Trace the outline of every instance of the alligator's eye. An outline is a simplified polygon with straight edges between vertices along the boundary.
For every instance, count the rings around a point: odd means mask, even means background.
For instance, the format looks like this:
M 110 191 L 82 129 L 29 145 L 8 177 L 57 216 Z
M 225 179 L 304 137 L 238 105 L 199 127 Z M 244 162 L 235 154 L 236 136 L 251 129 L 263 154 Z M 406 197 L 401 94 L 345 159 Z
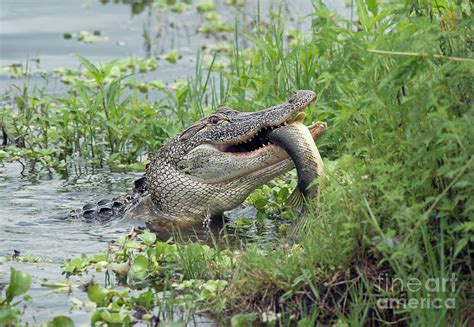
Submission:
M 212 117 L 211 115 L 208 119 L 208 122 L 212 124 L 217 124 L 220 120 L 221 119 L 217 116 L 213 115 Z

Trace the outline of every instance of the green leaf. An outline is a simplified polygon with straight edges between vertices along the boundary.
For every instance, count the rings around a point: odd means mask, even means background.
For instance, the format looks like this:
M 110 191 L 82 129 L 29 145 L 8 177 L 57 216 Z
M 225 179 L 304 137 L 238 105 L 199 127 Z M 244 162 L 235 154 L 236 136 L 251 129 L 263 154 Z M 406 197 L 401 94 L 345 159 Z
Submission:
M 91 324 L 94 325 L 95 325 L 96 322 L 100 322 L 102 319 L 101 315 L 101 311 L 97 310 L 99 311 L 94 311 L 91 316 Z
M 201 291 L 200 295 L 200 299 L 204 301 L 209 301 L 215 298 L 216 297 L 216 293 L 211 290 L 207 289 L 205 289 Z
M 173 50 L 164 56 L 164 58 L 165 60 L 173 64 L 176 64 L 178 60 L 182 58 L 182 55 L 177 52 L 176 50 Z
M 274 59 L 279 56 L 278 55 L 277 50 L 272 46 L 262 39 L 250 34 L 246 34 L 247 38 L 254 42 L 259 49 L 267 55 L 269 59 Z
M 30 274 L 16 270 L 15 268 L 11 267 L 10 274 L 11 272 L 9 285 L 6 290 L 6 298 L 7 302 L 11 302 L 13 298 L 27 292 L 30 287 L 32 282 L 32 278 Z
M 78 81 L 75 83 L 75 87 L 80 97 L 84 102 L 85 105 L 90 106 L 91 103 L 90 96 L 86 91 L 84 83 L 82 81 Z
M 282 187 L 278 192 L 278 196 L 277 196 L 279 204 L 283 204 L 284 202 L 287 198 L 289 194 L 289 189 L 286 187 Z
M 7 324 L 15 322 L 17 322 L 21 312 L 18 308 L 6 306 L 0 306 L 0 324 Z
M 94 78 L 96 82 L 100 85 L 102 85 L 105 78 L 105 76 L 104 72 L 89 61 L 85 58 L 77 54 L 76 55 L 78 56 L 81 63 L 86 69 Z
M 102 261 L 107 261 L 107 254 L 105 253 L 99 253 L 95 254 L 92 258 L 91 260 L 90 258 L 90 262 L 95 263 Z
M 454 259 L 465 247 L 468 243 L 468 239 L 466 238 L 462 238 L 456 243 L 455 250 L 453 256 Z
M 144 233 L 139 235 L 138 237 L 142 240 L 145 245 L 150 246 L 154 244 L 156 240 L 156 234 L 150 232 L 146 232 Z
M 160 260 L 171 262 L 177 261 L 176 260 L 177 252 L 177 248 L 176 244 L 169 244 L 165 242 L 157 242 L 156 245 L 156 257 Z
M 86 69 L 87 71 L 93 75 L 98 74 L 99 74 L 99 69 L 93 64 L 84 57 L 78 54 L 76 54 L 78 57 L 81 63 Z
M 152 292 L 151 291 L 147 291 L 145 292 L 140 294 L 136 300 L 135 301 L 136 304 L 143 307 L 147 309 L 152 309 L 153 307 L 153 301 L 154 297 Z
M 369 24 L 369 18 L 367 9 L 363 1 L 364 0 L 357 0 L 355 1 L 357 8 L 357 12 L 362 26 L 367 32 L 367 27 Z
M 47 327 L 74 327 L 74 324 L 70 317 L 64 316 L 57 316 L 47 323 Z
M 261 195 L 257 195 L 254 200 L 254 204 L 257 209 L 261 209 L 265 208 L 265 207 L 268 203 L 268 199 L 265 197 Z
M 147 270 L 149 263 L 148 259 L 144 256 L 140 255 L 136 257 L 132 264 L 130 268 L 129 275 L 133 280 L 142 280 L 146 278 L 148 274 Z
M 378 8 L 377 0 L 365 0 L 366 3 L 369 11 L 371 12 L 374 17 L 377 16 Z
M 90 300 L 95 303 L 99 306 L 106 306 L 108 301 L 107 297 L 108 293 L 105 289 L 104 289 L 98 284 L 92 283 L 94 284 L 90 284 L 87 290 L 89 300 Z
M 255 313 L 245 314 L 241 313 L 236 315 L 232 317 L 231 322 L 231 326 L 234 327 L 242 327 L 253 326 L 253 322 L 255 321 L 257 317 Z
M 245 216 L 240 216 L 242 217 L 238 217 L 234 222 L 234 227 L 236 228 L 240 228 L 244 229 L 249 228 L 252 226 L 252 220 L 249 218 Z
M 210 11 L 214 9 L 215 7 L 215 6 L 213 1 L 203 1 L 203 2 L 196 4 L 196 8 L 199 13 L 202 13 Z

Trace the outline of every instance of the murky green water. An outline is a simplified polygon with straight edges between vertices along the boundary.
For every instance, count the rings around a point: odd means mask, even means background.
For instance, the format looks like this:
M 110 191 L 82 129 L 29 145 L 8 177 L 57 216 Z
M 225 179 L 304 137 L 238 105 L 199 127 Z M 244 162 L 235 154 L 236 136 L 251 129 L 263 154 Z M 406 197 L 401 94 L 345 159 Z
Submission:
M 134 6 L 124 1 L 117 4 L 112 2 L 50 0 L 41 2 L 26 0 L 2 0 L 0 4 L 0 66 L 15 64 L 27 64 L 32 76 L 28 79 L 29 86 L 42 85 L 48 80 L 48 93 L 57 94 L 65 91 L 65 86 L 53 79 L 51 72 L 58 67 L 79 68 L 76 52 L 95 62 L 131 56 L 156 56 L 176 48 L 184 57 L 175 65 L 160 60 L 158 69 L 145 78 L 171 82 L 177 79 L 185 79 L 194 68 L 197 50 L 205 44 L 216 42 L 215 38 L 205 38 L 197 31 L 202 19 L 194 8 L 182 14 L 164 13 L 145 5 L 148 1 L 130 1 Z M 8 279 L 10 265 L 30 273 L 35 279 L 29 294 L 34 298 L 25 310 L 25 321 L 41 323 L 61 314 L 69 315 L 80 325 L 88 325 L 89 313 L 81 311 L 69 312 L 71 294 L 55 293 L 40 286 L 45 280 L 62 281 L 60 265 L 69 258 L 86 253 L 90 254 L 106 250 L 108 242 L 129 231 L 132 226 L 142 225 L 146 222 L 119 219 L 104 223 L 89 223 L 61 219 L 69 210 L 103 198 L 109 198 L 129 190 L 131 182 L 141 174 L 111 172 L 107 169 L 94 171 L 83 168 L 70 169 L 69 174 L 30 171 L 17 162 L 0 164 L 0 256 L 11 256 L 15 250 L 25 254 L 34 254 L 46 261 L 37 264 L 8 262 L 0 266 L 4 284 Z M 222 1 L 216 1 L 218 11 L 225 16 L 232 17 L 237 13 L 244 19 L 253 19 L 256 2 L 249 1 L 249 6 L 239 10 L 225 6 Z M 105 42 L 87 44 L 62 37 L 66 33 L 76 34 L 81 31 L 96 32 L 109 39 Z M 292 14 L 296 17 L 306 15 L 311 9 L 311 1 L 300 0 L 288 2 Z M 0 74 L 0 95 L 10 91 L 12 84 L 26 83 L 24 79 L 16 79 L 6 74 Z M 79 285 L 93 278 L 103 283 L 103 274 L 91 275 L 72 280 Z M 277 1 L 261 0 L 261 13 Z M 80 290 L 74 290 L 72 295 L 85 300 L 86 294 Z M 328 1 L 329 5 L 344 11 L 341 1 L 336 2 Z M 213 324 L 201 319 L 199 324 Z M 246 215 L 253 209 L 243 209 Z M 266 233 L 271 238 L 271 227 Z M 240 210 L 231 217 L 241 215 Z M 151 39 L 142 35 L 151 35 Z

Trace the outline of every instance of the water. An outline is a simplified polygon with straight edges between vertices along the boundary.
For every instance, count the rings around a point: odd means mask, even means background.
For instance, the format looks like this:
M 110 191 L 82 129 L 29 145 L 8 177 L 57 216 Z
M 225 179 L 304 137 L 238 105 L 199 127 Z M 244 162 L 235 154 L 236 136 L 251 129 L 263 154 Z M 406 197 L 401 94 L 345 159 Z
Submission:
M 202 46 L 216 41 L 215 37 L 205 37 L 197 31 L 205 19 L 193 8 L 181 14 L 169 12 L 164 13 L 151 6 L 143 5 L 154 1 L 146 0 L 123 1 L 93 0 L 78 1 L 70 0 L 49 0 L 39 2 L 35 0 L 1 0 L 0 5 L 0 66 L 19 65 L 31 74 L 30 83 L 36 85 L 43 85 L 43 78 L 51 79 L 48 87 L 51 94 L 63 94 L 66 87 L 52 78 L 52 71 L 60 67 L 79 69 L 77 53 L 96 63 L 131 56 L 139 57 L 162 55 L 174 49 L 184 56 L 177 65 L 159 59 L 159 69 L 141 78 L 161 80 L 165 82 L 172 82 L 177 79 L 184 79 L 194 70 L 196 54 Z M 224 5 L 223 1 L 216 1 L 216 10 L 222 15 L 223 20 L 233 25 L 234 21 L 233 17 L 237 14 L 242 22 L 250 22 L 255 16 L 257 1 L 248 1 L 248 6 L 240 10 Z M 288 4 L 293 22 L 298 25 L 301 18 L 312 12 L 311 0 L 290 0 Z M 107 41 L 87 44 L 77 41 L 77 34 L 83 31 L 90 33 L 99 32 Z M 22 83 L 23 79 L 12 78 L 9 73 L 0 71 L 0 95 L 11 89 L 11 83 Z M 328 7 L 336 10 L 342 15 L 349 17 L 351 12 L 344 4 L 343 0 L 326 1 Z M 267 14 L 270 7 L 275 7 L 279 0 L 260 0 L 260 10 L 263 16 Z M 133 13 L 134 7 L 128 3 L 136 3 L 143 11 Z M 66 39 L 62 36 L 66 33 L 73 34 L 73 39 Z M 151 37 L 144 37 L 145 33 Z
M 67 313 L 71 305 L 68 293 L 50 295 L 51 291 L 39 285 L 46 279 L 50 281 L 62 281 L 60 265 L 68 258 L 86 253 L 90 254 L 102 251 L 107 248 L 107 242 L 127 232 L 132 224 L 119 220 L 104 224 L 87 224 L 61 220 L 70 208 L 76 207 L 81 203 L 86 203 L 111 194 L 123 193 L 125 187 L 135 176 L 131 174 L 123 174 L 100 171 L 93 175 L 88 171 L 70 178 L 63 178 L 58 174 L 22 172 L 23 168 L 18 162 L 0 165 L 0 255 L 5 256 L 12 255 L 14 250 L 20 251 L 21 255 L 34 254 L 46 261 L 36 264 L 7 262 L 1 266 L 3 282 L 7 282 L 10 265 L 20 270 L 29 272 L 34 278 L 33 286 L 28 293 L 33 296 L 33 302 L 26 307 L 25 318 L 29 321 L 44 322 L 56 315 Z M 73 314 L 76 322 L 85 323 L 89 321 L 89 314 L 78 311 Z M 74 296 L 85 299 L 86 295 L 81 291 L 74 291 Z M 85 282 L 73 277 L 74 282 L 79 284 Z M 86 276 L 89 280 L 95 276 Z M 98 280 L 104 280 L 99 275 Z
M 88 252 L 98 252 L 103 250 L 107 241 L 115 238 L 126 230 L 129 226 L 119 220 L 110 222 L 106 224 L 86 224 L 81 222 L 63 221 L 59 217 L 64 217 L 70 209 L 115 194 L 122 194 L 132 182 L 134 175 L 99 171 L 95 175 L 88 171 L 83 175 L 62 179 L 58 174 L 41 173 L 21 175 L 22 166 L 17 162 L 0 165 L 0 218 L 0 248 L 4 255 L 13 253 L 13 249 L 19 250 L 23 253 L 35 253 L 55 261 L 63 262 L 65 256 L 80 255 L 86 248 Z
M 104 4 L 98 1 L 32 0 L 1 0 L 0 5 L 0 66 L 16 64 L 27 66 L 31 76 L 29 80 L 30 85 L 43 85 L 45 77 L 49 79 L 48 92 L 52 94 L 63 94 L 66 87 L 53 78 L 51 72 L 58 67 L 79 68 L 76 52 L 94 62 L 102 62 L 130 56 L 159 56 L 175 48 L 184 56 L 175 66 L 160 59 L 158 69 L 141 78 L 161 80 L 167 82 L 186 78 L 194 69 L 196 53 L 202 45 L 217 41 L 213 38 L 207 38 L 198 33 L 198 29 L 203 20 L 193 7 L 183 14 L 164 13 L 143 4 L 152 1 L 135 1 L 135 6 L 121 2 Z M 60 265 L 70 258 L 86 253 L 91 254 L 103 251 L 107 248 L 107 243 L 128 232 L 132 226 L 144 225 L 144 222 L 119 219 L 104 223 L 87 223 L 60 219 L 72 208 L 124 193 L 140 174 L 111 172 L 107 169 L 95 171 L 80 168 L 73 170 L 67 175 L 55 173 L 30 171 L 17 162 L 0 164 L 0 256 L 11 256 L 15 249 L 23 254 L 34 254 L 47 261 L 35 264 L 7 262 L 0 266 L 2 274 L 0 280 L 7 282 L 11 266 L 30 273 L 35 280 L 29 293 L 34 299 L 26 308 L 24 320 L 36 323 L 44 322 L 56 315 L 70 315 L 78 325 L 88 325 L 90 313 L 80 311 L 68 312 L 71 306 L 70 295 L 66 293 L 54 294 L 40 285 L 44 280 L 62 281 Z M 76 34 L 81 31 L 98 32 L 109 39 L 105 42 L 87 44 L 62 37 L 66 33 Z M 292 1 L 290 8 L 295 17 L 307 15 L 313 9 L 309 0 Z M 13 78 L 6 72 L 0 74 L 0 95 L 10 91 L 11 85 L 26 82 L 21 78 Z M 217 1 L 217 9 L 223 16 L 225 21 L 232 23 L 237 10 L 224 5 L 222 1 Z M 241 19 L 251 19 L 256 2 L 249 1 L 250 5 L 240 11 Z M 103 283 L 103 274 L 71 279 L 78 284 L 84 283 L 94 278 Z M 340 2 L 328 1 L 329 5 L 345 15 L 350 15 Z M 231 214 L 231 219 L 250 212 L 253 208 L 245 208 Z M 262 16 L 274 2 L 261 0 Z M 71 295 L 85 300 L 85 293 L 76 289 Z M 273 237 L 271 225 L 265 237 Z M 201 319 L 200 324 L 211 323 Z M 148 33 L 152 38 L 143 37 Z
M 191 49 L 196 49 L 200 42 L 185 32 L 190 28 L 187 23 L 179 23 L 177 14 L 165 15 L 148 7 L 139 14 L 132 14 L 130 5 L 112 4 L 104 5 L 97 1 L 77 1 L 49 0 L 40 4 L 34 0 L 3 0 L 0 4 L 1 8 L 0 15 L 0 39 L 1 49 L 0 66 L 20 65 L 31 74 L 31 84 L 42 85 L 44 76 L 50 79 L 49 92 L 55 94 L 64 93 L 65 87 L 51 78 L 54 70 L 60 67 L 79 69 L 79 63 L 76 54 L 80 54 L 93 62 L 106 62 L 114 59 L 132 56 L 139 57 L 163 54 L 170 49 L 179 49 L 187 58 L 178 65 L 173 65 L 161 60 L 159 71 L 154 73 L 150 78 L 171 82 L 179 77 L 184 79 L 186 70 L 193 66 L 194 54 L 191 58 Z M 79 42 L 76 35 L 82 31 L 92 33 L 97 32 L 109 40 L 103 42 L 89 43 Z M 9 90 L 11 84 L 20 82 L 10 77 L 8 73 L 0 74 L 0 93 Z M 145 30 L 153 36 L 149 52 L 143 35 Z M 65 32 L 73 35 L 71 39 L 64 39 Z M 159 34 L 166 34 L 165 38 L 158 38 Z M 173 29 L 168 26 L 175 21 Z

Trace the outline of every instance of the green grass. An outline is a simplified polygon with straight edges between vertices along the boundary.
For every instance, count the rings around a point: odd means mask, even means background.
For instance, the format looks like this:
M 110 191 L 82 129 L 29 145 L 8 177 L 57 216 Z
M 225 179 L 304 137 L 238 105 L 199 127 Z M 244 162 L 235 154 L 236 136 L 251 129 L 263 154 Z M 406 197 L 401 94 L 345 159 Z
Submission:
M 61 99 L 52 98 L 24 87 L 19 89 L 14 106 L 2 106 L 0 122 L 11 140 L 24 140 L 25 147 L 5 147 L 0 155 L 6 159 L 31 158 L 48 167 L 60 167 L 77 155 L 100 165 L 100 157 L 113 162 L 132 163 L 140 159 L 142 154 L 154 152 L 163 141 L 191 122 L 206 114 L 220 102 L 246 112 L 280 103 L 296 89 L 313 89 L 318 95 L 318 101 L 306 119 L 327 121 L 328 127 L 318 146 L 329 167 L 321 196 L 311 204 L 302 231 L 290 244 L 283 237 L 271 245 L 256 243 L 243 248 L 210 249 L 198 244 L 183 244 L 158 260 L 148 252 L 143 270 L 149 278 L 169 266 L 179 274 L 166 273 L 169 284 L 159 286 L 171 291 L 168 304 L 179 305 L 185 313 L 209 309 L 217 319 L 240 326 L 272 316 L 283 325 L 336 322 L 340 325 L 377 325 L 384 322 L 435 326 L 472 324 L 472 270 L 474 158 L 473 99 L 472 5 L 467 1 L 397 1 L 389 3 L 355 1 L 359 20 L 354 22 L 343 20 L 317 1 L 308 17 L 312 29 L 287 34 L 285 16 L 261 17 L 252 31 L 242 36 L 236 19 L 234 41 L 231 54 L 217 53 L 208 72 L 200 55 L 195 76 L 188 81 L 159 91 L 159 101 L 153 102 L 137 95 L 139 90 L 124 93 L 125 74 L 111 74 L 114 63 L 94 66 L 81 58 L 87 72 L 71 84 L 69 96 Z M 429 298 L 455 299 L 455 308 L 425 309 L 418 306 L 381 309 L 378 300 L 386 298 L 419 301 Z M 417 280 L 423 283 L 452 277 L 457 277 L 454 289 L 434 290 L 424 284 L 419 290 L 407 289 L 406 284 Z M 206 293 L 202 284 L 171 288 L 171 280 L 178 284 L 190 279 L 227 281 L 227 286 Z M 131 251 L 117 261 L 135 260 L 139 252 Z M 121 294 L 115 304 L 135 308 Z M 153 295 L 154 303 L 166 307 L 166 301 Z M 227 69 L 219 64 L 225 60 L 229 62 Z M 159 285 L 151 282 L 149 293 Z M 154 310 L 145 306 L 151 316 Z

